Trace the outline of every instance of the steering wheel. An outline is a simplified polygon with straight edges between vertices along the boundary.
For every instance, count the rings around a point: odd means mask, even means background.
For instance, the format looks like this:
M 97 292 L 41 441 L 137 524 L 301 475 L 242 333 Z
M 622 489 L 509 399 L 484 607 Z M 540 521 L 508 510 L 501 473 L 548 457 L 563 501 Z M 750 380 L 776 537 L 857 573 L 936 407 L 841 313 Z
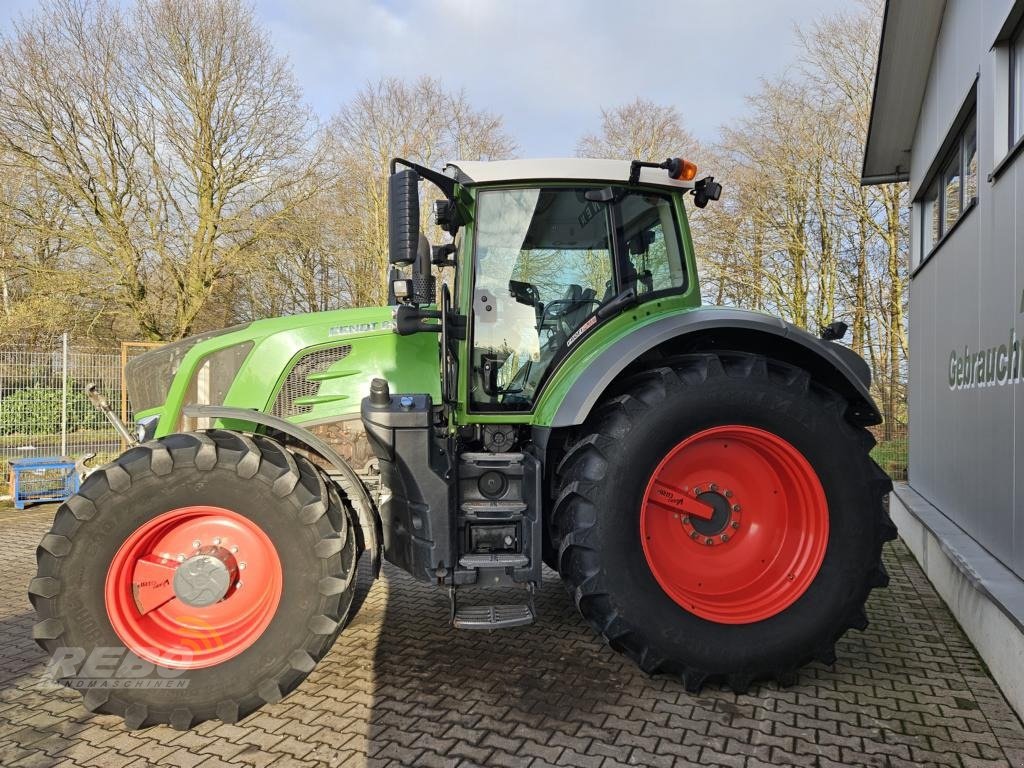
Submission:
M 599 307 L 601 302 L 596 297 L 587 299 L 558 299 L 550 301 L 545 307 L 540 321 L 538 331 L 548 330 L 558 332 L 567 338 L 575 328 L 569 327 L 567 320 L 568 316 L 583 307 L 588 307 L 588 313 L 594 308 Z

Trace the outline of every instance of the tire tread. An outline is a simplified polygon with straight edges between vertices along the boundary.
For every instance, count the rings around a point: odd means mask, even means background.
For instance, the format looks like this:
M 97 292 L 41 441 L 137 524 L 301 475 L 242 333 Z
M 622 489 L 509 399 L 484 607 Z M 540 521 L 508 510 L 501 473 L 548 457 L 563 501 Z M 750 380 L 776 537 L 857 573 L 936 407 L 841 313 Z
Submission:
M 264 702 L 276 702 L 292 691 L 324 656 L 349 617 L 357 558 L 356 537 L 351 532 L 354 512 L 344 497 L 336 492 L 313 463 L 269 438 L 218 429 L 172 435 L 136 446 L 84 480 L 80 492 L 59 507 L 50 532 L 44 536 L 37 550 L 37 573 L 28 590 L 39 619 L 33 628 L 33 637 L 44 650 L 51 654 L 60 647 L 67 628 L 57 609 L 62 587 L 60 579 L 61 561 L 74 550 L 74 533 L 97 514 L 97 503 L 109 493 L 122 493 L 131 487 L 133 474 L 146 473 L 164 477 L 183 466 L 193 466 L 200 471 L 209 471 L 219 466 L 229 466 L 241 479 L 251 479 L 263 473 L 277 498 L 298 497 L 297 523 L 314 529 L 317 541 L 309 556 L 324 562 L 330 574 L 322 578 L 317 604 L 304 637 L 297 633 L 298 649 L 285 659 L 278 674 L 251 682 L 251 694 L 236 698 L 224 698 L 206 712 L 179 705 L 168 712 L 139 702 L 129 703 L 99 688 L 84 692 L 83 703 L 87 711 L 120 716 L 128 728 L 140 728 L 165 723 L 178 730 L 186 730 L 196 723 L 213 717 L 232 724 L 256 709 Z
M 798 668 L 815 659 L 831 666 L 835 661 L 835 642 L 850 628 L 862 630 L 869 624 L 863 607 L 872 589 L 886 586 L 889 579 L 881 560 L 882 544 L 897 535 L 883 498 L 892 488 L 891 481 L 867 454 L 875 442 L 869 431 L 841 417 L 845 439 L 861 447 L 863 453 L 856 458 L 865 476 L 871 478 L 872 517 L 875 531 L 874 560 L 865 570 L 849 614 L 827 642 L 798 663 L 770 669 L 724 673 L 690 667 L 679 661 L 659 657 L 638 629 L 630 626 L 617 612 L 597 578 L 601 568 L 599 552 L 588 543 L 588 534 L 595 524 L 600 504 L 599 484 L 608 461 L 602 450 L 630 430 L 636 417 L 664 401 L 681 388 L 701 384 L 717 376 L 767 379 L 790 389 L 796 396 L 810 398 L 842 417 L 848 405 L 840 395 L 817 384 L 806 370 L 765 356 L 727 351 L 681 355 L 664 361 L 665 365 L 637 372 L 616 386 L 593 410 L 586 423 L 571 438 L 556 471 L 558 494 L 552 508 L 552 539 L 558 551 L 557 567 L 580 613 L 599 631 L 611 647 L 624 653 L 646 672 L 670 674 L 682 679 L 688 692 L 699 692 L 707 681 L 723 681 L 736 693 L 744 692 L 759 680 L 772 679 L 785 686 L 796 682 Z

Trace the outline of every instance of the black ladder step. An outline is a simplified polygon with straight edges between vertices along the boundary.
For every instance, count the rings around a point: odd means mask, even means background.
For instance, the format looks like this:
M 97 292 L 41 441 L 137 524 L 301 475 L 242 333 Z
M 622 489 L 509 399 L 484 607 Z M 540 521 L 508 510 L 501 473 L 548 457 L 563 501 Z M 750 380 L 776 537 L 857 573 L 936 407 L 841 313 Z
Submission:
M 460 566 L 468 568 L 525 567 L 530 562 L 526 554 L 510 553 L 487 553 L 485 554 L 468 554 L 462 555 L 459 561 Z
M 520 452 L 497 453 L 477 452 L 469 452 L 461 454 L 460 458 L 463 463 L 485 466 L 506 466 L 514 464 L 520 464 L 523 460 L 524 454 Z
M 452 621 L 453 626 L 460 629 L 479 630 L 488 630 L 506 628 L 527 625 L 533 623 L 535 617 L 531 606 L 527 604 L 519 605 L 460 606 L 456 611 Z
M 516 516 L 521 516 L 527 509 L 526 501 L 519 500 L 512 500 L 506 501 L 474 500 L 461 503 L 461 509 L 463 513 L 478 518 L 509 519 Z

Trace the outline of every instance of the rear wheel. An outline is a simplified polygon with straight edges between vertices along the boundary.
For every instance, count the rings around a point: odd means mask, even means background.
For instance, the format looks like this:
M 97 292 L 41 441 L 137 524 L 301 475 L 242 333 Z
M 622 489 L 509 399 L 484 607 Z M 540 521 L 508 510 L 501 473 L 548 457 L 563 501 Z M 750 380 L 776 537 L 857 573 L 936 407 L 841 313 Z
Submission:
M 760 679 L 794 680 L 797 669 L 813 659 L 834 662 L 834 643 L 847 629 L 867 626 L 864 605 L 871 588 L 888 583 L 881 561 L 881 544 L 896 535 L 883 504 L 891 483 L 869 457 L 871 434 L 845 420 L 846 400 L 813 382 L 804 370 L 756 355 L 725 353 L 684 355 L 664 367 L 636 374 L 598 406 L 560 464 L 561 490 L 553 512 L 559 540 L 559 570 L 574 594 L 579 610 L 613 647 L 632 657 L 645 671 L 678 674 L 695 690 L 709 679 L 724 680 L 737 691 Z
M 352 602 L 357 539 L 342 499 L 314 465 L 269 438 L 217 430 L 171 436 L 132 449 L 87 479 L 79 494 L 60 507 L 52 528 L 37 549 L 38 572 L 29 589 L 40 620 L 34 627 L 34 638 L 52 655 L 61 681 L 81 689 L 87 709 L 121 716 L 130 728 L 166 722 L 181 730 L 213 717 L 232 723 L 268 702 L 276 702 L 300 683 L 329 648 L 346 620 Z

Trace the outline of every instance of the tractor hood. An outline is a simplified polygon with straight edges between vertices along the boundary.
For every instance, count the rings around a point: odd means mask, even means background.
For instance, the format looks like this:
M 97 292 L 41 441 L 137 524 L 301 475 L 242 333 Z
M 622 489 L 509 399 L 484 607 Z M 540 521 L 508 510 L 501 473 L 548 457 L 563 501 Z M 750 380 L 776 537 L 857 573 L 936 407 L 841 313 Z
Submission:
M 181 418 L 181 410 L 186 404 L 223 405 L 267 412 L 302 424 L 333 420 L 350 413 L 358 416 L 360 402 L 374 377 L 388 378 L 394 392 L 439 393 L 439 342 L 435 334 L 395 335 L 391 307 L 336 310 L 268 319 L 184 339 L 136 357 L 125 367 L 129 398 L 135 419 L 152 424 L 145 437 L 159 436 L 181 429 L 196 428 Z

